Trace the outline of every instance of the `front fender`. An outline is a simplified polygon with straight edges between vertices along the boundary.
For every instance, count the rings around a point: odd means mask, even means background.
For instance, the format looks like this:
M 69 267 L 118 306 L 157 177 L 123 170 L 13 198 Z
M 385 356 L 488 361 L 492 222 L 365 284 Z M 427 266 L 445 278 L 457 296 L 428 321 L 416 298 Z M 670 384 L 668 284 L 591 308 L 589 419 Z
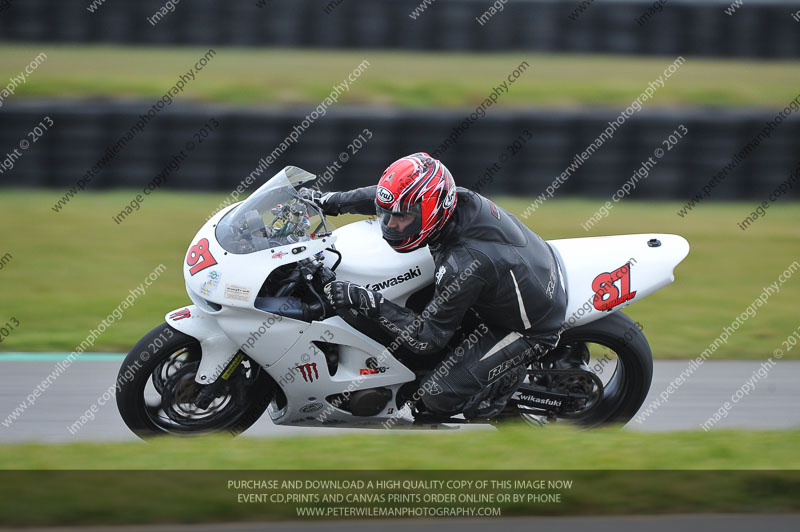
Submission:
M 216 319 L 204 312 L 194 304 L 168 312 L 164 319 L 170 326 L 179 331 L 198 340 L 201 347 L 201 361 L 195 379 L 199 384 L 210 384 L 216 380 L 239 349 L 237 345 L 231 340 L 219 326 Z

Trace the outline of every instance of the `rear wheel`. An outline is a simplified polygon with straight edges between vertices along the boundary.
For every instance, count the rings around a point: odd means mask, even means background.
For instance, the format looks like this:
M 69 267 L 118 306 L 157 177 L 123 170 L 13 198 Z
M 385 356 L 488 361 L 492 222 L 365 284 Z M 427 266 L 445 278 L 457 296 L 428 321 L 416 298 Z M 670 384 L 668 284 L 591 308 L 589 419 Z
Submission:
M 591 427 L 608 424 L 624 424 L 634 416 L 646 398 L 652 379 L 653 365 L 651 349 L 638 324 L 625 314 L 618 312 L 585 325 L 564 331 L 558 346 L 530 368 L 529 372 L 535 376 L 537 369 L 551 369 L 554 362 L 572 353 L 581 353 L 585 365 L 597 378 L 570 377 L 566 378 L 554 378 L 550 385 L 561 392 L 582 393 L 591 397 L 573 414 L 558 415 L 558 419 L 586 427 Z M 538 426 L 546 421 L 547 417 L 530 414 L 519 414 L 523 419 Z M 598 404 L 591 404 L 594 399 Z
M 201 348 L 198 341 L 164 323 L 151 331 L 135 345 L 124 360 L 118 375 L 117 405 L 123 420 L 132 431 L 142 438 L 164 434 L 189 435 L 225 432 L 236 435 L 247 429 L 260 418 L 271 400 L 274 389 L 270 378 L 258 365 L 246 357 L 226 382 L 220 382 L 213 396 L 204 398 L 201 393 L 206 386 L 194 382 L 201 355 Z

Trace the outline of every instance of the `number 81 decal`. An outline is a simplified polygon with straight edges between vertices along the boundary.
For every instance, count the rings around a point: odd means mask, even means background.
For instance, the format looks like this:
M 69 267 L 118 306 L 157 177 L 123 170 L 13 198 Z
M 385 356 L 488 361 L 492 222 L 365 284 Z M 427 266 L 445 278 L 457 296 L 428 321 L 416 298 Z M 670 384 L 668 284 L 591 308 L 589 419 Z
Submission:
M 636 291 L 630 292 L 630 271 L 631 263 L 629 262 L 614 271 L 602 273 L 595 278 L 592 283 L 592 289 L 595 293 L 593 300 L 593 304 L 596 309 L 602 311 L 611 309 L 635 297 Z M 615 285 L 616 281 L 620 281 L 620 289 Z
M 209 250 L 209 239 L 203 238 L 189 249 L 186 259 L 186 264 L 191 267 L 189 271 L 192 276 L 206 268 L 218 264 Z

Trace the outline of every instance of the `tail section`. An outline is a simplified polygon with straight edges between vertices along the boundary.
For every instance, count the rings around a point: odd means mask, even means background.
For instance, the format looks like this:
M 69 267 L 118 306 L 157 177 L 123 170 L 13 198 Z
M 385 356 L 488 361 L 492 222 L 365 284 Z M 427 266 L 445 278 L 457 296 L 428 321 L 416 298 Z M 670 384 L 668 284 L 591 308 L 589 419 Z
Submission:
M 674 279 L 673 269 L 689 254 L 689 244 L 682 236 L 666 234 L 636 234 L 628 235 L 566 239 L 549 241 L 561 265 L 568 298 L 568 303 L 564 329 L 590 322 L 630 305 L 671 283 Z

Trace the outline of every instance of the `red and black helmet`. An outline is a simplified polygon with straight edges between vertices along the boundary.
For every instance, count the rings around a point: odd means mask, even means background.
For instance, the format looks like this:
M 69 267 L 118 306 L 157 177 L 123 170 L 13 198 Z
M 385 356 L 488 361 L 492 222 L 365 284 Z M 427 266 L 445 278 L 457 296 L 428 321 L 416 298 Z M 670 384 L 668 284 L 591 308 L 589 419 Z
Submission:
M 424 246 L 440 232 L 454 212 L 457 201 L 456 185 L 448 169 L 438 160 L 423 152 L 418 152 L 399 159 L 389 166 L 382 175 L 377 187 L 376 200 L 377 214 L 380 221 L 384 239 L 398 252 L 409 252 Z M 402 231 L 388 227 L 391 215 L 414 216 L 414 220 Z

